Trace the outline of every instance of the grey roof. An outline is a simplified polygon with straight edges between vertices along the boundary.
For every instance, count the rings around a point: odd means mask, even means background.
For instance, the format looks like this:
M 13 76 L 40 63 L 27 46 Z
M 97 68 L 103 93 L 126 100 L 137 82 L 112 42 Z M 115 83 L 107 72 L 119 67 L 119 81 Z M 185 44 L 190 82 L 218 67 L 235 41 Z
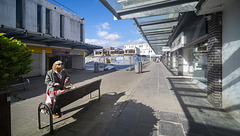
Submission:
M 31 32 L 24 29 L 18 28 L 6 27 L 8 26 L 1 25 L 0 29 L 0 33 L 5 33 L 6 35 L 4 36 L 11 38 L 9 37 L 13 37 L 16 39 L 20 40 L 25 43 L 29 43 L 36 44 L 45 45 L 49 47 L 58 47 L 74 49 L 79 49 L 88 50 L 99 49 L 103 48 L 103 47 L 86 43 L 82 42 L 76 41 L 71 40 L 46 34 L 35 32 Z

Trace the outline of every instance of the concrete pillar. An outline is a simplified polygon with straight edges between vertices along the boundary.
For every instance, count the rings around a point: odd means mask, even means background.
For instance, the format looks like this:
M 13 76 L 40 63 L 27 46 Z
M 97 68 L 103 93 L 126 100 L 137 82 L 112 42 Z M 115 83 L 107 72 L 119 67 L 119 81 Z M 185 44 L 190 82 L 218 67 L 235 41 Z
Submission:
M 46 52 L 43 48 L 41 58 L 41 75 L 45 75 L 46 73 L 46 68 L 45 70 L 46 66 Z
M 183 49 L 183 75 L 188 75 L 189 73 L 189 49 Z
M 85 54 L 86 56 L 85 51 L 83 51 L 83 64 L 81 65 L 83 65 L 82 69 L 85 69 Z
M 181 76 L 183 75 L 183 50 L 181 47 L 178 51 L 178 75 Z
M 233 1 L 228 7 L 225 11 L 224 11 L 222 20 L 223 24 L 222 26 L 223 30 L 222 31 L 223 35 L 222 40 L 223 47 L 222 51 L 222 65 L 223 63 L 222 70 L 222 84 L 223 88 L 222 95 L 222 107 L 226 110 L 239 122 L 240 122 L 240 94 L 239 90 L 240 86 L 240 60 L 239 62 L 240 54 L 240 36 L 239 38 L 240 33 L 239 28 L 240 30 L 240 7 L 240 1 Z
M 176 57 L 177 52 L 173 52 L 172 59 L 172 67 L 175 71 L 177 68 L 177 55 Z
M 83 68 L 82 59 L 83 57 L 79 55 L 75 55 L 77 56 L 72 56 L 72 68 L 77 69 L 82 69 Z
M 171 52 L 170 55 L 171 53 L 170 60 L 170 68 L 173 69 L 173 54 L 175 53 Z
M 168 61 L 167 59 L 168 65 L 167 63 L 168 67 L 171 67 L 171 53 L 169 52 L 167 53 L 168 57 Z
M 208 54 L 207 52 L 208 58 L 208 64 L 207 68 L 208 72 L 208 81 L 207 85 L 208 89 L 208 101 L 216 107 L 222 107 L 222 14 L 220 11 L 219 13 L 215 13 L 211 14 L 211 20 L 208 20 Z

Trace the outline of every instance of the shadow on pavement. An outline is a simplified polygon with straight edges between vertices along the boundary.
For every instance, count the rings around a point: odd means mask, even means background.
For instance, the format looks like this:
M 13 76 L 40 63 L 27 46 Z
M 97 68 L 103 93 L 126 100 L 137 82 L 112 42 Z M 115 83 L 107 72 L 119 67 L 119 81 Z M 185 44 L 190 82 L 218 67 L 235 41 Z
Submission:
M 94 100 L 91 101 L 86 104 L 71 108 L 70 110 L 63 111 L 65 115 L 79 108 L 83 108 L 82 109 L 68 118 L 74 118 L 75 121 L 66 125 L 67 118 L 54 122 L 54 126 L 61 126 L 55 130 L 54 135 L 80 135 L 103 136 L 119 136 L 142 135 L 152 135 L 157 133 L 156 127 L 158 119 L 154 115 L 155 113 L 153 109 L 140 103 L 136 103 L 134 100 L 130 100 L 121 102 L 117 102 L 120 98 L 126 94 L 123 92 L 118 94 L 116 93 L 111 93 L 102 95 L 100 101 Z
M 219 136 L 236 136 L 240 134 L 240 124 L 235 120 L 224 110 L 219 108 L 215 108 L 208 102 L 207 97 L 207 93 L 202 90 L 198 88 L 194 88 L 193 84 L 191 83 L 189 79 L 174 77 L 172 78 L 168 78 L 169 81 L 172 87 L 171 89 L 175 94 L 184 112 L 184 115 L 179 115 L 182 124 L 186 135 L 190 135 Z
M 116 120 L 108 125 L 111 127 L 107 127 L 103 133 L 101 133 L 101 136 L 142 136 L 157 135 L 157 121 L 158 123 L 159 119 L 157 119 L 155 115 L 156 113 L 151 107 L 144 105 L 141 103 L 135 103 L 137 102 L 133 100 L 129 100 L 123 103 L 118 103 L 121 104 L 126 105 L 126 106 L 122 111 L 118 118 L 114 119 Z

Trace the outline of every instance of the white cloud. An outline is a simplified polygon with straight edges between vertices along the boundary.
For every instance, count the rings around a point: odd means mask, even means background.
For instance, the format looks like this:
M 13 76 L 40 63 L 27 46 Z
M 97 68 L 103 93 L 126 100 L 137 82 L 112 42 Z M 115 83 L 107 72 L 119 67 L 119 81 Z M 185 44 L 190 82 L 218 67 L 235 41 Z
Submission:
M 107 40 L 109 40 L 113 41 L 117 40 L 121 38 L 122 37 L 117 34 L 109 34 L 104 37 L 101 37 Z
M 100 37 L 104 37 L 108 35 L 108 32 L 106 31 L 97 31 L 97 35 Z
M 134 40 L 129 40 L 125 43 L 134 44 L 142 44 L 147 42 L 143 39 L 141 37 L 140 39 Z
M 142 39 L 133 40 L 123 41 L 112 41 L 108 40 L 92 39 L 86 39 L 85 42 L 88 43 L 95 45 L 97 45 L 105 47 L 113 47 L 122 48 L 123 50 L 124 45 L 139 44 L 147 43 L 146 42 L 146 41 Z
M 109 24 L 110 23 L 106 22 L 102 24 L 101 25 L 102 29 L 110 29 Z
M 97 31 L 97 34 L 100 38 L 113 41 L 117 40 L 121 38 L 121 36 L 115 33 L 114 35 L 114 33 L 110 34 L 106 31 Z

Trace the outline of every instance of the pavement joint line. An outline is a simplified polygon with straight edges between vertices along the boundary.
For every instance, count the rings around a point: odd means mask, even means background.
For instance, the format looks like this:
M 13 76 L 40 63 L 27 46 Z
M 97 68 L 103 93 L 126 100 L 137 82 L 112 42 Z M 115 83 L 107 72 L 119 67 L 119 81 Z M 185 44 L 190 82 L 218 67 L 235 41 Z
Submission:
M 161 122 L 165 123 L 169 123 L 173 124 L 182 125 L 182 123 L 169 121 L 163 120 L 159 120 L 159 124 Z

